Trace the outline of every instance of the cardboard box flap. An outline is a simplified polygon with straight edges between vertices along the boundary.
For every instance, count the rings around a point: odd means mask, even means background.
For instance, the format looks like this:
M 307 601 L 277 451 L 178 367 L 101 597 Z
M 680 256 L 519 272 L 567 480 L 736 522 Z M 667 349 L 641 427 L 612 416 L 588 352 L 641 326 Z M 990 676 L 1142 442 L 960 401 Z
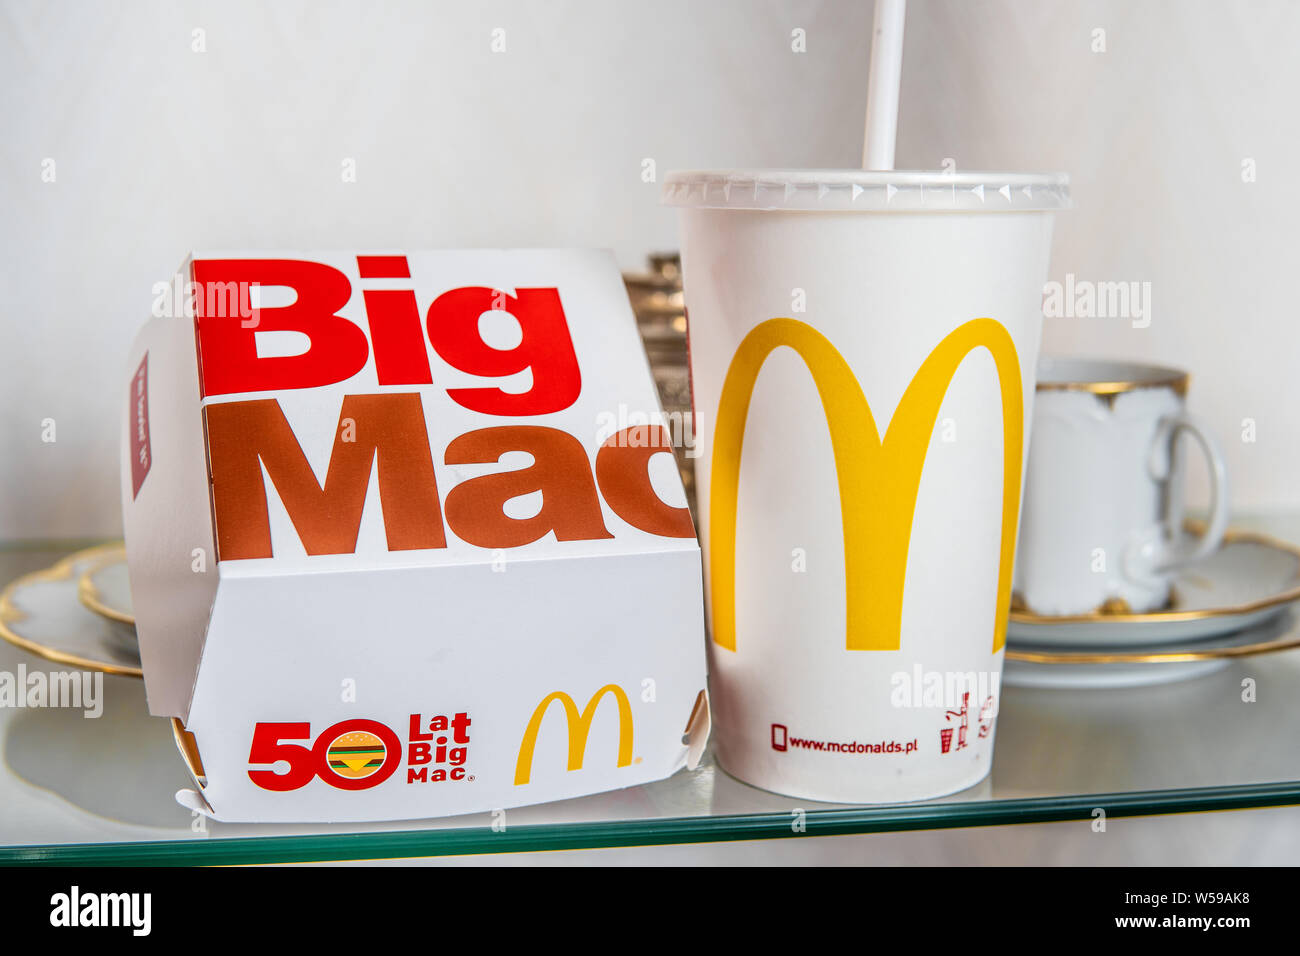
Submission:
M 688 770 L 695 770 L 702 759 L 711 731 L 711 708 L 707 689 L 703 689 L 697 697 L 683 735 L 683 743 L 688 747 L 686 766 Z
M 155 317 L 139 333 L 131 351 L 129 387 L 120 394 L 124 409 L 121 457 L 123 512 L 130 585 L 150 712 L 159 716 L 187 716 L 218 580 L 192 323 L 185 318 Z
M 181 790 L 176 792 L 175 798 L 180 805 L 213 819 L 213 812 L 202 792 L 206 784 L 206 777 L 196 739 L 185 727 L 184 723 L 178 718 L 172 718 L 171 722 L 175 741 L 179 752 L 198 788 L 197 790 Z

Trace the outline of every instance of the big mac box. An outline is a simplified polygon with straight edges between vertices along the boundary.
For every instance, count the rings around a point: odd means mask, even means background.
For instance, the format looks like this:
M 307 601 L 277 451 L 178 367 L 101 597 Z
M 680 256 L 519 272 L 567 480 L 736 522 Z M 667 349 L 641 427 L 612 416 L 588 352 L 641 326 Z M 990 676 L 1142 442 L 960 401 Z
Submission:
M 176 796 L 195 811 L 230 821 L 350 821 L 419 818 L 532 804 L 654 781 L 698 762 L 708 731 L 699 550 L 629 303 L 611 255 L 581 249 L 392 253 L 194 253 L 155 302 L 155 314 L 134 343 L 123 401 L 122 482 L 130 581 L 150 711 L 170 718 L 196 787 Z

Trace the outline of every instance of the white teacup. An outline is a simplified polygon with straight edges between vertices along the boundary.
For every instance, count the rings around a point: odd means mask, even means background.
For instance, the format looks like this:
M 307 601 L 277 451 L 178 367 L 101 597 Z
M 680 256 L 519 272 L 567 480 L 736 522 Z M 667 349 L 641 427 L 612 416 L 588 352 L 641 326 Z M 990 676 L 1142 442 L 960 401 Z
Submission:
M 1189 375 L 1178 370 L 1107 360 L 1044 358 L 1039 366 L 1013 590 L 1013 603 L 1036 614 L 1053 616 L 1156 611 L 1170 604 L 1172 574 L 1206 557 L 1219 547 L 1227 522 L 1227 483 L 1223 458 L 1214 440 L 1184 409 Z M 1178 438 L 1183 432 L 1195 439 L 1206 459 L 1211 482 L 1211 518 L 1200 537 L 1184 533 L 1184 463 Z

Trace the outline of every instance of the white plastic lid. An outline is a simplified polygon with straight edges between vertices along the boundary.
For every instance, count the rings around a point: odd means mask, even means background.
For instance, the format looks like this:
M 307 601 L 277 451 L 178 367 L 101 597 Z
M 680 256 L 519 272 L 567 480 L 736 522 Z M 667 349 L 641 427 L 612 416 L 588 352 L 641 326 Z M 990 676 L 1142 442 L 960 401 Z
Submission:
M 984 172 L 746 169 L 671 171 L 665 178 L 661 196 L 663 204 L 682 207 L 812 211 L 968 211 L 973 212 L 1061 210 L 1071 206 L 1067 173 L 1039 174 Z

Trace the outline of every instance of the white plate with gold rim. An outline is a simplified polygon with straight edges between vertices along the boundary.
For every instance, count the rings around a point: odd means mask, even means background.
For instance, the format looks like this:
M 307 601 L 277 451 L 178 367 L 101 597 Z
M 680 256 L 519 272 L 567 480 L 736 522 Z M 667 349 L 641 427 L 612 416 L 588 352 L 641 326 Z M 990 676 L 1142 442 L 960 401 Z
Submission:
M 63 664 L 115 674 L 140 677 L 142 672 L 133 628 L 90 610 L 79 598 L 80 582 L 85 573 L 106 561 L 111 551 L 121 545 L 107 545 L 79 551 L 61 560 L 52 567 L 17 578 L 0 591 L 0 636 L 24 650 Z
M 1101 611 L 1088 614 L 1056 617 L 1040 615 L 1021 609 L 1012 609 L 1006 634 L 1009 648 L 1045 647 L 1075 649 L 1100 647 L 1121 648 L 1201 640 L 1249 628 L 1279 614 L 1300 597 L 1300 549 L 1261 534 L 1229 530 L 1220 549 L 1202 562 L 1178 574 L 1174 582 L 1171 607 L 1147 613 L 1113 613 Z
M 124 625 L 133 631 L 135 622 L 127 568 L 125 547 L 122 542 L 101 547 L 98 555 L 77 578 L 77 595 L 82 604 L 100 616 Z
M 1094 646 L 1067 648 L 1043 647 L 1007 647 L 1002 682 L 1004 686 L 1056 688 L 1114 688 L 1146 686 L 1190 679 L 1222 669 L 1235 659 L 1300 648 L 1300 620 L 1294 610 L 1284 609 L 1283 613 L 1247 629 L 1217 636 L 1173 644 L 1163 643 L 1131 648 L 1101 648 Z

